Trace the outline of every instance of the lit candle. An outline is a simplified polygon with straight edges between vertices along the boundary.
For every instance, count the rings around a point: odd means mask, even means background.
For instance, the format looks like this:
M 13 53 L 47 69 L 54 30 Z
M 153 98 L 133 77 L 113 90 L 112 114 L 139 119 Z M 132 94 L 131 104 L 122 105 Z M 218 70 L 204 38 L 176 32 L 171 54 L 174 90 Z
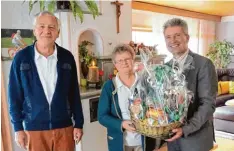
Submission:
M 95 66 L 95 62 L 93 61 L 92 60 L 91 65 L 89 68 L 88 77 L 88 81 L 91 82 L 99 82 L 99 75 L 98 68 L 99 67 Z

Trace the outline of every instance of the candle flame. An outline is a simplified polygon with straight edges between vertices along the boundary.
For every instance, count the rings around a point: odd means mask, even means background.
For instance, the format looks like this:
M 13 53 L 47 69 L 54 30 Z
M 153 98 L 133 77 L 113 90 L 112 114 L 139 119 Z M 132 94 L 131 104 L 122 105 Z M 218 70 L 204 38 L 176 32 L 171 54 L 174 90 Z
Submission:
M 93 60 L 92 62 L 92 66 L 95 66 L 95 62 Z

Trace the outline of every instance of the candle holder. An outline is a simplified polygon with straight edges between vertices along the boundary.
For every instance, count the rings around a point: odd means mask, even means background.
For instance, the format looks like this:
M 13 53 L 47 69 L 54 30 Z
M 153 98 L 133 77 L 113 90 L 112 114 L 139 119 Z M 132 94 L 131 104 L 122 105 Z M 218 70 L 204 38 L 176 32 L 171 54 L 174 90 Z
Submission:
M 96 89 L 98 87 L 99 79 L 99 70 L 97 66 L 96 65 L 94 60 L 91 61 L 91 66 L 89 66 L 89 69 L 87 81 L 87 87 L 94 87 L 95 85 Z

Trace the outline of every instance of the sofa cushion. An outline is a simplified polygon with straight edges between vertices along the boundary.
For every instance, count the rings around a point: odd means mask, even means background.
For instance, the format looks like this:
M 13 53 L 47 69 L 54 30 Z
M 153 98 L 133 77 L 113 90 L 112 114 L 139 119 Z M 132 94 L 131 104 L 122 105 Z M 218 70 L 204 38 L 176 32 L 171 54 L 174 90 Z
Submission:
M 218 96 L 222 94 L 221 89 L 220 83 L 218 83 L 218 95 L 217 93 Z
M 229 92 L 229 81 L 221 81 L 219 82 L 218 83 L 218 87 L 219 85 L 221 92 L 220 90 L 220 94 L 228 94 Z
M 230 81 L 229 84 L 229 93 L 230 93 L 234 94 L 234 81 Z
M 234 123 L 234 106 L 222 106 L 224 107 L 220 107 L 216 108 L 216 110 L 214 114 L 214 118 L 216 119 L 220 119 L 229 121 L 233 121 Z
M 220 95 L 216 97 L 216 107 L 222 106 L 226 103 L 225 102 L 231 99 L 234 99 L 234 94 L 223 94 L 225 95 Z

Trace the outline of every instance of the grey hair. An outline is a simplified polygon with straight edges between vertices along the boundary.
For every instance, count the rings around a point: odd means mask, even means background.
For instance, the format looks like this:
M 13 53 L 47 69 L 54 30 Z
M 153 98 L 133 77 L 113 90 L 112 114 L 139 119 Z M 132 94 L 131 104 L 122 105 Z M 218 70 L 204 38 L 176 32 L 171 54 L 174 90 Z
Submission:
M 114 64 L 115 62 L 115 58 L 117 53 L 118 54 L 126 52 L 130 53 L 130 54 L 132 58 L 133 59 L 134 59 L 134 55 L 135 56 L 133 48 L 127 44 L 118 44 L 114 49 L 112 53 L 112 60 Z
M 187 34 L 188 34 L 188 26 L 186 22 L 186 21 L 183 20 L 179 18 L 175 18 L 171 19 L 165 22 L 165 24 L 163 26 L 163 34 L 168 27 L 172 27 L 177 26 L 182 27 L 184 33 Z
M 45 14 L 49 15 L 54 16 L 56 19 L 58 27 L 58 30 L 60 30 L 61 24 L 60 20 L 52 13 L 48 11 L 43 11 L 35 15 L 33 22 L 33 27 L 35 28 L 37 22 L 37 18 L 43 15 L 47 15 Z

